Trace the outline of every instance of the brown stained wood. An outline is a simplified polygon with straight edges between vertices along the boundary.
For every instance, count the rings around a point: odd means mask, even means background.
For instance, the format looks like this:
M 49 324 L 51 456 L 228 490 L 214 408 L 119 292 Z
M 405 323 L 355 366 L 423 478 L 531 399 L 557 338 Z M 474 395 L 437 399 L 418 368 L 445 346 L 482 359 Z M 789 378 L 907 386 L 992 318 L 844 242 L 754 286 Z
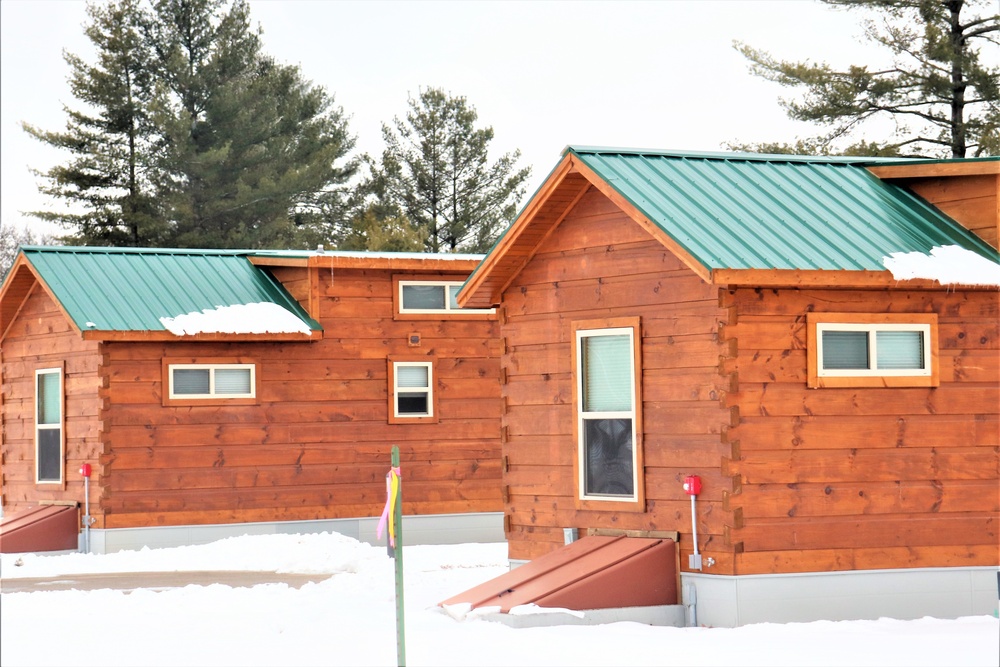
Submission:
M 168 471 L 186 469 L 203 469 L 260 467 L 353 465 L 351 466 L 389 465 L 389 451 L 385 444 L 377 442 L 310 445 L 297 445 L 293 443 L 230 444 L 222 442 L 211 448 L 193 439 L 186 444 L 164 445 L 128 448 L 113 446 L 106 459 L 114 464 L 115 471 Z M 470 442 L 435 442 L 400 443 L 401 461 L 411 465 L 432 465 L 435 460 L 458 462 L 467 461 L 469 465 L 490 466 L 489 459 L 499 459 L 499 449 Z
M 517 461 L 520 466 L 544 466 L 567 467 L 572 466 L 572 459 L 576 447 L 571 435 L 550 437 L 531 435 L 523 435 L 509 438 L 502 448 L 507 459 Z
M 908 289 L 917 290 L 939 290 L 943 288 L 936 280 L 924 279 L 909 279 L 902 281 L 896 278 L 888 271 L 822 270 L 753 269 L 713 269 L 710 283 L 724 287 L 781 288 L 821 288 L 852 289 L 874 289 L 904 286 Z M 968 286 L 969 289 L 990 289 L 979 286 Z
M 162 525 L 247 520 L 304 520 L 311 517 L 358 516 L 357 507 L 366 506 L 363 517 L 381 511 L 390 444 L 400 444 L 404 465 L 409 467 L 411 507 L 430 513 L 500 510 L 500 406 L 498 330 L 495 322 L 446 321 L 394 322 L 390 283 L 394 267 L 337 268 L 331 281 L 329 268 L 274 266 L 273 270 L 304 305 L 321 298 L 325 338 L 309 343 L 171 340 L 110 340 L 102 344 L 82 341 L 69 328 L 56 326 L 61 313 L 44 297 L 26 304 L 37 313 L 23 325 L 24 336 L 3 341 L 5 355 L 12 348 L 19 356 L 15 366 L 25 377 L 7 392 L 16 394 L 3 409 L 32 410 L 34 362 L 55 350 L 81 377 L 67 376 L 67 436 L 81 441 L 80 453 L 102 466 L 99 513 L 113 526 Z M 163 357 L 179 363 L 207 358 L 230 359 L 248 356 L 257 361 L 260 380 L 257 405 L 161 405 Z M 438 358 L 435 376 L 441 424 L 391 426 L 386 423 L 387 355 L 398 353 Z M 27 475 L 31 472 L 33 425 L 5 416 L 5 426 L 13 423 L 23 436 L 17 457 Z M 66 354 L 66 340 L 101 364 L 81 362 Z M 412 333 L 422 336 L 418 347 L 408 343 Z M 440 276 L 443 265 L 421 275 Z M 11 443 L 5 440 L 5 456 L 11 454 Z M 83 458 L 69 457 L 68 464 L 75 465 Z M 14 366 L 5 365 L 5 381 Z M 38 324 L 47 316 L 54 325 Z
M 638 226 L 655 238 L 666 247 L 688 267 L 707 281 L 710 277 L 710 270 L 702 265 L 678 243 L 657 225 L 649 220 L 644 214 L 630 202 L 616 191 L 611 185 L 596 175 L 589 167 L 578 160 L 574 160 L 574 169 L 585 175 L 594 187 L 602 193 L 618 208 L 631 218 Z
M 740 314 L 740 322 L 751 315 L 803 317 L 808 312 L 909 313 L 938 312 L 940 322 L 995 318 L 1000 316 L 1000 297 L 998 293 L 947 290 L 942 288 L 935 291 L 922 292 L 884 289 L 870 290 L 850 290 L 743 288 L 734 290 L 729 298 Z
M 516 528 L 520 526 L 540 528 L 561 529 L 565 527 L 604 527 L 622 530 L 668 530 L 681 532 L 683 542 L 691 539 L 690 502 L 657 503 L 657 512 L 640 513 L 627 511 L 595 510 L 576 509 L 550 503 L 532 503 L 527 499 L 514 496 L 511 503 L 512 527 Z M 709 537 L 722 535 L 721 513 L 711 512 L 702 517 L 699 522 L 699 542 L 707 541 Z
M 555 496 L 572 497 L 576 494 L 572 467 L 560 467 L 548 465 L 534 466 L 513 465 L 504 477 L 504 483 L 509 486 L 509 492 L 512 497 L 519 496 L 542 496 L 551 497 Z
M 932 567 L 961 567 L 992 566 L 996 564 L 1000 549 L 995 545 L 948 545 L 944 546 L 910 546 L 898 547 L 825 549 L 747 552 L 735 555 L 735 574 L 746 575 L 758 574 L 812 572 Z
M 505 296 L 504 303 L 509 317 L 559 312 L 563 317 L 587 319 L 595 317 L 586 313 L 601 309 L 635 308 L 658 306 L 663 309 L 664 294 L 683 295 L 683 301 L 717 302 L 715 288 L 706 284 L 693 274 L 686 272 L 677 272 L 668 274 L 648 274 L 569 281 L 539 285 L 516 285 L 516 289 Z
M 717 367 L 698 370 L 686 368 L 658 369 L 647 368 L 642 374 L 643 394 L 645 400 L 651 402 L 694 401 L 718 401 L 723 398 L 727 384 L 724 378 L 719 375 Z
M 313 505 L 302 507 L 240 508 L 206 511 L 196 510 L 173 512 L 140 512 L 112 513 L 107 516 L 107 528 L 123 528 L 154 525 L 173 526 L 196 524 L 200 521 L 212 524 L 277 521 L 299 521 L 367 517 L 373 517 L 380 514 L 384 500 L 352 505 Z M 478 507 L 482 505 L 481 500 L 461 500 L 422 502 L 413 502 L 404 499 L 403 510 L 406 515 L 445 513 L 464 513 L 480 511 Z
M 744 518 L 812 517 L 880 514 L 896 514 L 955 513 L 980 511 L 1000 512 L 1000 488 L 993 479 L 962 480 L 950 479 L 937 479 L 924 481 L 838 482 L 818 482 L 787 484 L 745 484 L 741 494 L 729 497 L 730 506 L 742 508 Z
M 811 390 L 783 383 L 763 384 L 741 383 L 740 391 L 730 395 L 730 399 L 740 406 L 740 414 L 782 417 L 793 416 L 850 415 L 882 416 L 887 415 L 970 415 L 996 413 L 996 406 L 1000 405 L 1000 386 L 988 384 L 957 383 L 945 384 L 936 388 L 826 388 Z
M 938 448 L 995 446 L 1000 438 L 1000 419 L 996 413 L 970 416 L 922 415 L 845 416 L 841 415 L 784 417 L 779 418 L 751 415 L 742 417 L 740 425 L 727 432 L 730 439 L 739 441 L 741 451 L 752 457 L 751 452 L 769 450 L 843 450 L 861 443 L 867 449 L 894 448 Z
M 972 161 L 957 160 L 946 162 L 924 162 L 912 164 L 875 165 L 867 167 L 868 171 L 885 180 L 924 178 L 957 177 L 967 177 L 990 174 L 1000 174 L 1000 162 L 988 160 L 978 160 Z
M 751 383 L 781 382 L 805 384 L 807 380 L 806 353 L 805 349 L 774 350 L 746 349 L 741 346 L 737 357 L 726 360 L 723 367 L 727 372 L 736 372 L 741 381 Z M 992 350 L 967 350 L 940 350 L 939 355 L 940 382 L 1000 382 L 1000 355 Z
M 734 538 L 744 543 L 745 552 L 766 551 L 824 549 L 988 545 L 996 545 L 1000 540 L 995 513 L 981 512 L 959 514 L 885 515 L 820 519 L 814 518 L 807 521 L 790 521 L 786 519 L 759 519 L 748 521 L 745 528 L 732 530 Z
M 558 406 L 520 406 L 515 410 L 508 410 L 505 422 L 510 437 L 515 437 L 527 435 L 536 436 L 547 436 L 558 435 L 572 438 L 574 416 L 572 412 L 572 406 L 567 404 Z
M 684 471 L 697 469 L 713 471 L 718 468 L 720 457 L 731 452 L 731 446 L 723 443 L 718 434 L 700 435 L 678 434 L 667 432 L 651 431 L 647 429 L 644 439 L 647 473 L 651 478 L 659 474 L 655 469 L 660 468 L 676 471 Z M 679 477 L 673 479 L 668 476 L 663 483 L 671 487 L 671 492 L 675 492 L 683 482 L 684 472 L 678 472 Z M 650 492 L 662 498 L 664 492 L 658 490 Z M 659 481 L 656 482 L 655 487 L 659 488 Z
M 384 472 L 381 480 L 368 484 L 332 484 L 301 487 L 232 489 L 163 490 L 153 494 L 142 492 L 117 492 L 103 498 L 101 504 L 108 516 L 124 513 L 214 511 L 238 509 L 254 509 L 315 506 L 320 507 L 367 504 L 373 509 L 366 516 L 378 516 L 385 502 Z M 500 489 L 495 479 L 454 481 L 446 487 L 437 482 L 404 481 L 406 497 L 412 502 L 433 503 L 444 503 L 459 499 L 467 501 L 479 500 L 483 511 L 498 511 L 500 507 Z
M 126 471 L 116 465 L 115 492 L 169 491 L 175 489 L 224 489 L 285 488 L 349 484 L 384 483 L 387 468 L 384 463 L 319 464 L 315 463 L 278 466 L 234 466 L 221 452 L 218 461 L 225 461 L 222 465 L 211 467 Z M 406 482 L 439 482 L 472 479 L 482 480 L 493 479 L 499 484 L 500 473 L 498 456 L 490 460 L 451 461 L 437 458 L 433 461 L 411 462 L 406 467 Z
M 517 285 L 532 286 L 590 279 L 596 276 L 627 272 L 623 275 L 641 275 L 673 273 L 689 273 L 686 267 L 657 242 L 647 236 L 629 241 L 621 240 L 592 247 L 570 247 L 557 251 L 546 249 L 536 255 L 534 259 L 517 277 Z
M 508 378 L 508 382 L 502 387 L 502 394 L 506 400 L 508 408 L 513 406 L 536 405 L 571 405 L 573 390 L 572 383 L 572 376 L 568 374 L 552 374 L 546 373 L 539 380 L 534 378 L 538 376 L 527 376 L 533 378 L 528 380 L 523 376 L 515 376 Z
M 859 441 L 858 446 L 845 451 L 835 450 L 760 451 L 742 461 L 731 463 L 731 471 L 742 476 L 745 491 L 748 485 L 783 483 L 885 482 L 927 480 L 997 480 L 998 456 L 996 447 L 954 447 L 940 450 L 919 448 L 867 449 Z
M 532 377 L 537 377 L 539 373 L 543 374 L 568 375 L 572 372 L 569 342 L 546 346 L 524 347 L 509 350 L 503 357 L 502 366 L 506 373 L 507 381 L 514 382 L 515 378 L 523 376 Z
M 650 432 L 668 432 L 673 434 L 698 435 L 721 434 L 727 428 L 733 426 L 736 417 L 732 411 L 713 402 L 683 401 L 674 402 L 645 402 L 644 407 L 645 429 Z
M 496 246 L 470 278 L 468 283 L 459 295 L 459 302 L 464 307 L 489 307 L 499 302 L 499 297 L 513 275 L 517 274 L 534 253 L 537 246 L 547 233 L 557 226 L 566 213 L 589 186 L 586 178 L 572 172 L 573 162 L 567 155 L 552 172 L 536 194 L 522 210 L 520 214 L 498 241 Z

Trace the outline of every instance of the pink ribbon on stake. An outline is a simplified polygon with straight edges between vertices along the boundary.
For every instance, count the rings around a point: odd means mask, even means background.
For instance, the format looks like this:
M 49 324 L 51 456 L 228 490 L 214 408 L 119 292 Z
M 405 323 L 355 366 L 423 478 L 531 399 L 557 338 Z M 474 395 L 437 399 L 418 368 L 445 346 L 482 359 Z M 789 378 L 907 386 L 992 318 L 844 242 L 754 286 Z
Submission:
M 381 539 L 384 529 L 388 523 L 389 546 L 395 547 L 395 525 L 389 518 L 394 515 L 395 507 L 398 495 L 400 475 L 400 468 L 394 467 L 389 470 L 386 476 L 386 482 L 387 500 L 377 527 L 377 537 Z

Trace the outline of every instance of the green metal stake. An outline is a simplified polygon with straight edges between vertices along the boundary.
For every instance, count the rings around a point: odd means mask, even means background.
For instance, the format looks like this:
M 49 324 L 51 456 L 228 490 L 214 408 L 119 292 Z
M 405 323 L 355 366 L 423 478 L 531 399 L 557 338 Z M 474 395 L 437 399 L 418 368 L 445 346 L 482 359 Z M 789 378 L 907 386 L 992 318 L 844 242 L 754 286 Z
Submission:
M 397 654 L 398 667 L 405 667 L 406 662 L 405 653 L 405 628 L 403 570 L 403 542 L 402 519 L 402 484 L 400 475 L 395 505 L 392 520 L 395 531 L 396 546 L 395 551 L 395 586 L 396 608 Z M 398 446 L 393 446 L 391 452 L 391 466 L 399 472 L 400 459 Z

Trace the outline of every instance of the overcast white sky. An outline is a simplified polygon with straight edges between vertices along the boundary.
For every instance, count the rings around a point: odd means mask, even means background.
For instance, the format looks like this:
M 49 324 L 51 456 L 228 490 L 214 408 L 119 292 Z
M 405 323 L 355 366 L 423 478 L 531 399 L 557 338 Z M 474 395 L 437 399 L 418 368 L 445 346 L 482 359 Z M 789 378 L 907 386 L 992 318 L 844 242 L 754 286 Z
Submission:
M 358 152 L 381 152 L 381 124 L 406 113 L 406 97 L 424 86 L 443 87 L 453 95 L 465 95 L 478 112 L 480 124 L 494 127 L 493 156 L 520 148 L 523 164 L 533 167 L 528 196 L 538 187 L 568 144 L 718 151 L 725 141 L 789 141 L 815 133 L 815 127 L 789 122 L 776 100 L 788 91 L 749 74 L 745 59 L 732 48 L 733 40 L 741 40 L 787 59 L 809 59 L 839 64 L 874 62 L 879 52 L 862 41 L 858 16 L 811 0 L 681 0 L 665 2 L 336 2 L 328 0 L 250 0 L 252 19 L 263 27 L 265 51 L 282 62 L 300 65 L 304 77 L 326 88 L 349 116 Z M 63 105 L 78 107 L 66 83 L 69 70 L 62 57 L 63 49 L 92 60 L 92 47 L 83 34 L 86 4 L 81 0 L 1 0 L 0 5 L 0 158 L 0 223 L 42 231 L 57 231 L 21 213 L 49 206 L 28 168 L 45 169 L 65 161 L 67 156 L 30 138 L 20 127 L 21 120 L 52 131 L 65 127 Z

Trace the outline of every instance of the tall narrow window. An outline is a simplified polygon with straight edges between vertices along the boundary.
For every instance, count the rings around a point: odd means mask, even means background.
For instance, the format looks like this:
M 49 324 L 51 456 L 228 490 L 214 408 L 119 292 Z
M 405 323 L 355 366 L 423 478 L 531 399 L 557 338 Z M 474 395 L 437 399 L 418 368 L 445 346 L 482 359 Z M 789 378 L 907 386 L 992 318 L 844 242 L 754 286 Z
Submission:
M 576 425 L 578 450 L 576 460 L 578 495 L 580 501 L 604 501 L 642 504 L 642 464 L 638 408 L 641 404 L 637 383 L 638 353 L 638 321 L 634 319 L 575 323 Z
M 390 387 L 389 423 L 400 423 L 412 421 L 437 421 L 433 383 L 433 362 L 424 357 L 419 360 L 391 357 L 388 362 L 389 366 L 388 371 Z
M 35 461 L 36 483 L 62 483 L 64 466 L 63 423 L 63 377 L 61 368 L 37 370 L 35 374 L 35 400 L 36 444 Z

